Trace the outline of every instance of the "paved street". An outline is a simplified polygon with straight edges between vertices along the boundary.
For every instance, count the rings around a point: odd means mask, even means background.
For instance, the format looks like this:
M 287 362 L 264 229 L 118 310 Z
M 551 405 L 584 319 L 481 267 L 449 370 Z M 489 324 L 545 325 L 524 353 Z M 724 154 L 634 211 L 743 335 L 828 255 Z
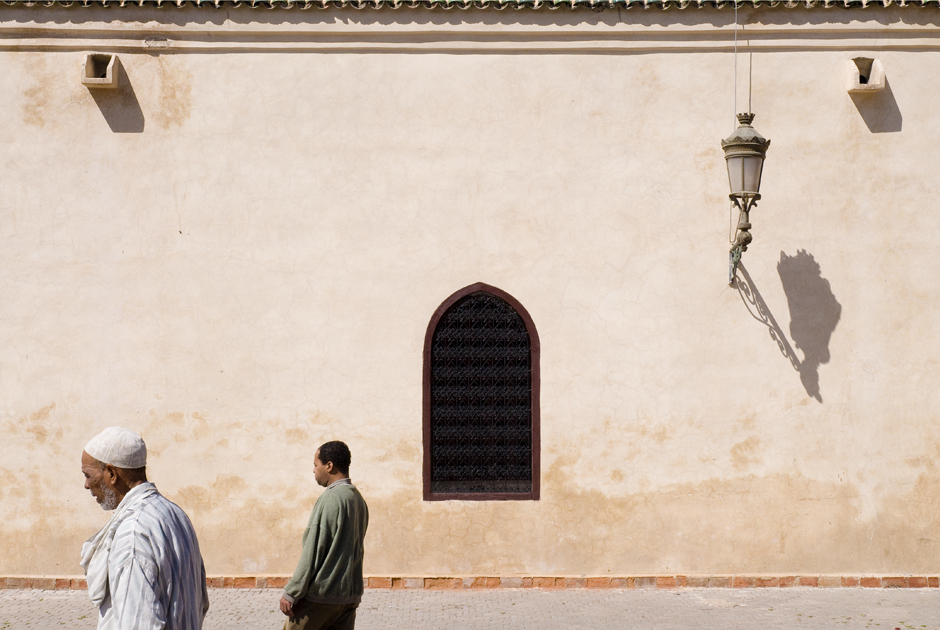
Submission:
M 940 630 L 940 592 L 936 589 L 854 589 L 790 588 L 786 589 L 686 589 L 675 591 L 647 590 L 570 590 L 506 589 L 483 591 L 367 590 L 360 607 L 357 626 L 359 630 L 397 629 L 500 630 L 563 628 L 567 630 L 637 628 L 678 630 L 731 629 L 815 629 Z M 97 614 L 83 591 L 4 590 L 0 592 L 0 630 L 71 628 L 94 629 Z M 280 629 L 283 618 L 275 607 L 279 591 L 272 589 L 211 589 L 210 594 L 211 608 L 206 621 L 206 630 Z

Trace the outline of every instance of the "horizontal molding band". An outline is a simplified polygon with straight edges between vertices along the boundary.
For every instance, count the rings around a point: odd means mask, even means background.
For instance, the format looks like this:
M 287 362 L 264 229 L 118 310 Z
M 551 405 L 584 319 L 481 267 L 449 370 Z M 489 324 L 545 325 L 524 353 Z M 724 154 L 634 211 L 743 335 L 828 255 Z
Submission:
M 189 35 L 178 38 L 165 35 L 126 37 L 112 35 L 108 37 L 71 33 L 67 35 L 57 32 L 42 33 L 32 28 L 30 33 L 21 35 L 0 29 L 0 51 L 87 51 L 159 54 L 266 53 L 289 52 L 308 53 L 352 53 L 553 54 L 620 54 L 708 52 L 725 53 L 734 52 L 734 42 L 711 34 L 682 34 L 671 37 L 664 33 L 656 35 L 577 33 L 536 33 L 476 32 L 376 33 L 372 32 L 308 34 L 290 37 L 271 37 L 270 33 L 256 35 L 219 33 L 205 40 Z M 837 51 L 915 51 L 940 50 L 940 29 L 927 33 L 874 32 L 870 33 L 813 33 L 800 37 L 775 33 L 750 34 L 748 40 L 738 42 L 738 52 Z
M 562 589 L 657 589 L 671 590 L 682 588 L 788 588 L 793 587 L 816 588 L 940 588 L 940 576 L 854 575 L 779 575 L 745 574 L 741 575 L 645 575 L 614 577 L 520 576 L 496 577 L 492 576 L 458 577 L 402 577 L 376 576 L 363 578 L 364 587 L 372 589 L 467 590 L 521 588 Z M 86 590 L 87 584 L 84 577 L 10 576 L 0 578 L 0 589 L 73 590 Z M 288 583 L 289 576 L 217 576 L 207 576 L 207 585 L 213 588 L 281 589 Z
M 48 9 L 27 8 L 24 3 L 0 1 L 0 50 L 138 52 L 150 54 L 302 52 L 321 53 L 424 53 L 639 54 L 659 52 L 731 52 L 736 48 L 733 14 L 708 8 L 676 14 L 674 18 L 661 13 L 560 10 L 552 13 L 437 12 L 403 8 L 383 18 L 380 13 L 337 8 L 295 13 L 280 11 L 220 12 L 181 1 L 182 8 L 168 12 L 153 8 L 154 2 L 138 10 L 63 8 L 50 1 Z M 738 30 L 738 52 L 940 50 L 940 27 L 931 10 L 940 0 L 924 12 L 901 7 L 822 11 L 795 2 L 796 9 L 748 9 Z
M 118 8 L 128 10 L 145 8 L 246 9 L 290 10 L 329 9 L 380 9 L 421 8 L 435 10 L 503 10 L 508 8 L 537 10 L 580 9 L 588 10 L 634 8 L 644 9 L 731 8 L 771 8 L 866 9 L 870 7 L 933 8 L 940 7 L 940 0 L 0 0 L 1 5 L 46 8 L 51 7 Z

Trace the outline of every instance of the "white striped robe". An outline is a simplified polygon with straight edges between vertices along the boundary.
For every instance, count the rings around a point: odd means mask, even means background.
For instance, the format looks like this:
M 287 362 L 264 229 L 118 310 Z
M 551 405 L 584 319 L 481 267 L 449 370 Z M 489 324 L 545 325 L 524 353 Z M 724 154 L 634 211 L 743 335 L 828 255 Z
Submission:
M 109 523 L 114 532 L 107 558 L 107 592 L 99 605 L 98 630 L 200 630 L 209 605 L 204 566 L 194 530 L 187 516 L 178 506 L 159 494 L 153 484 L 145 483 L 134 487 L 121 502 L 130 501 L 121 514 L 114 514 L 121 521 L 117 524 Z

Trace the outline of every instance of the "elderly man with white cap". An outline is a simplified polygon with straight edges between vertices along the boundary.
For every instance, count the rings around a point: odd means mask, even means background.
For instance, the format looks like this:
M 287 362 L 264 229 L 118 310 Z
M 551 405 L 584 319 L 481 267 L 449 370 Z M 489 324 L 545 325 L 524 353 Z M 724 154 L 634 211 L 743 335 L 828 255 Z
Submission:
M 146 477 L 146 445 L 140 436 L 126 429 L 111 426 L 89 441 L 82 454 L 82 469 L 86 486 L 103 509 L 114 512 L 107 524 L 83 545 L 81 566 L 85 569 L 90 599 L 99 607 L 98 630 L 199 630 L 209 607 L 204 566 L 193 526 L 182 509 L 162 496 Z

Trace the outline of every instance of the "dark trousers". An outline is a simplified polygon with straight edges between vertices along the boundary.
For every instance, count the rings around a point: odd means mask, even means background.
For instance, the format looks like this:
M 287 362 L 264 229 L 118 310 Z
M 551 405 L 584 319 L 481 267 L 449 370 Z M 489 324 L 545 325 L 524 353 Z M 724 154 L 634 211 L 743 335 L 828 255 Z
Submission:
M 300 600 L 293 606 L 294 616 L 285 621 L 284 630 L 353 630 L 355 625 L 356 611 L 359 603 L 345 604 L 323 604 Z

